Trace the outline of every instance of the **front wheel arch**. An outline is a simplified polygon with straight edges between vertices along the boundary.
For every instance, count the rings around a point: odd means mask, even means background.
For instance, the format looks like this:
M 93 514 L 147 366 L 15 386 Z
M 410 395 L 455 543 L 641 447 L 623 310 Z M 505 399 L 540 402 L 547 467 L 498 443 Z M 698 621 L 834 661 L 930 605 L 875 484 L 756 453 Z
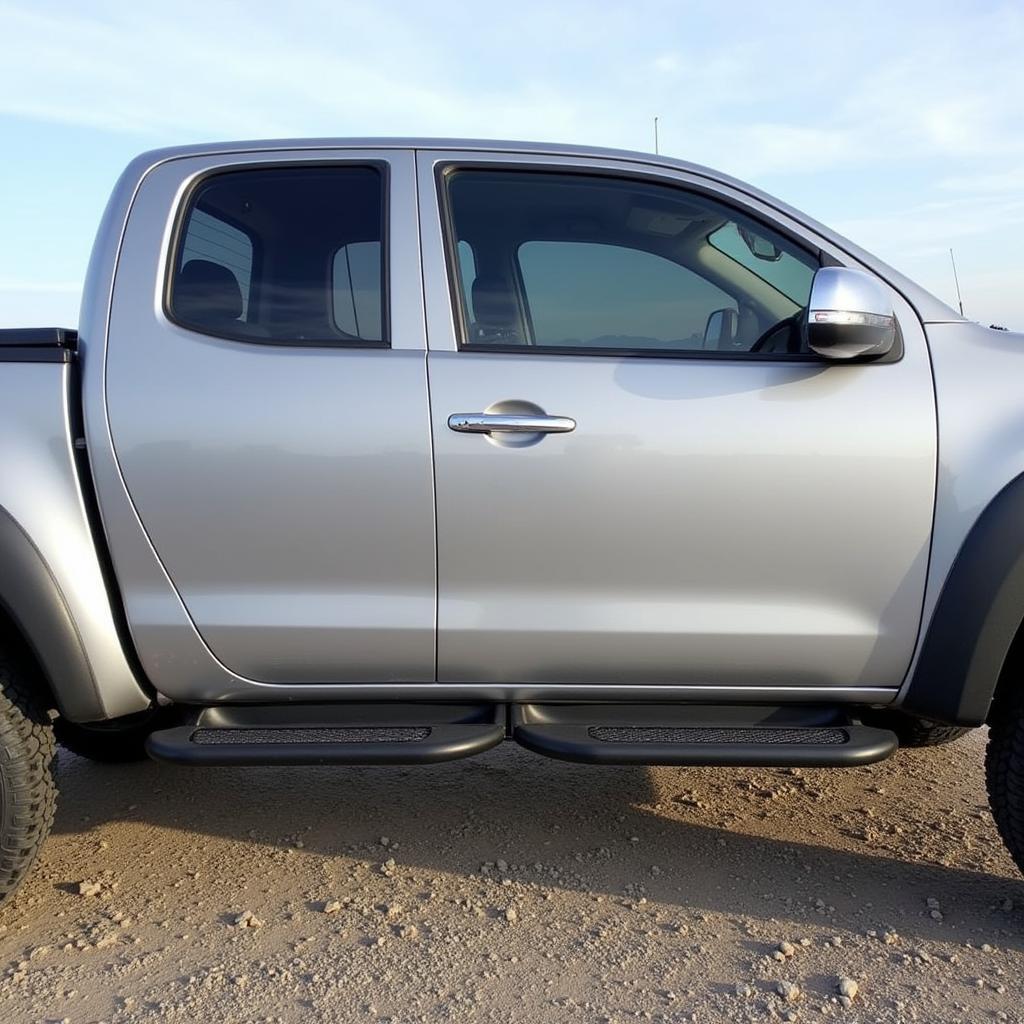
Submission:
M 950 568 L 922 641 L 913 675 L 898 707 L 911 715 L 953 725 L 978 726 L 987 723 L 997 689 L 1017 684 L 1018 668 L 1024 657 L 1024 478 L 1024 474 L 1012 480 L 996 495 L 975 521 Z

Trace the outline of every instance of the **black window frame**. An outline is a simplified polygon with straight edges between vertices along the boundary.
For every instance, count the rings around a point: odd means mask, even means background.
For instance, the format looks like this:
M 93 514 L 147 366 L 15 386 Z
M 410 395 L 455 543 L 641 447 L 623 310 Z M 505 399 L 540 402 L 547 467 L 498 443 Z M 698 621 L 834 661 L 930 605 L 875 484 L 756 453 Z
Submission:
M 200 335 L 238 343 L 288 349 L 321 348 L 358 349 L 391 349 L 391 279 L 390 234 L 391 167 L 387 160 L 320 160 L 311 161 L 278 161 L 256 160 L 207 168 L 193 179 L 179 202 L 165 260 L 162 312 L 167 321 L 184 330 Z M 379 177 L 381 193 L 381 341 L 372 341 L 349 337 L 317 339 L 288 340 L 222 331 L 206 330 L 180 320 L 174 314 L 172 304 L 173 290 L 178 271 L 177 263 L 183 249 L 189 217 L 195 204 L 197 192 L 213 178 L 248 171 L 316 169 L 358 168 L 373 170 Z M 258 297 L 259 285 L 257 270 L 262 261 L 261 245 L 240 224 L 224 219 L 249 237 L 253 247 L 253 281 L 251 295 Z M 331 288 L 331 267 L 327 266 L 326 288 Z
M 656 173 L 518 161 L 513 159 L 506 161 L 453 160 L 439 163 L 434 173 L 442 231 L 442 237 L 457 349 L 471 353 L 515 354 L 533 356 L 601 356 L 613 358 L 694 360 L 739 363 L 789 363 L 817 366 L 840 365 L 813 352 L 726 352 L 710 350 L 615 348 L 609 347 L 479 343 L 469 341 L 469 326 L 466 320 L 468 297 L 463 296 L 458 263 L 458 242 L 449 190 L 450 183 L 459 172 L 528 173 L 607 179 L 658 185 L 700 197 L 735 213 L 739 222 L 747 222 L 783 239 L 806 253 L 822 267 L 841 265 L 831 254 L 808 245 L 807 241 L 781 225 L 770 222 L 710 188 L 691 183 L 678 183 Z M 896 362 L 903 358 L 902 336 L 897 323 L 897 339 L 890 354 L 870 361 L 875 365 Z M 524 312 L 524 319 L 532 332 L 528 307 Z M 858 360 L 847 365 L 866 365 Z M 518 260 L 514 272 L 519 275 Z

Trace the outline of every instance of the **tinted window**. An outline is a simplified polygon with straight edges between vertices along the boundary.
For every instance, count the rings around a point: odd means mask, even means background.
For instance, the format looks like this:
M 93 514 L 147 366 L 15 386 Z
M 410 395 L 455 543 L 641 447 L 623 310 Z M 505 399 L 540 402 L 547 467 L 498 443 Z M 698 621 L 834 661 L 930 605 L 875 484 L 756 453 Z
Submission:
M 710 235 L 708 240 L 716 248 L 738 262 L 801 306 L 805 305 L 809 298 L 813 275 L 818 266 L 816 262 L 785 247 L 785 243 L 771 239 L 766 233 L 747 230 L 732 220 Z
M 471 246 L 464 239 L 458 242 L 458 259 L 460 271 L 462 288 L 468 294 L 477 275 L 475 257 Z
M 465 345 L 482 348 L 614 351 L 643 353 L 700 352 L 763 356 L 805 354 L 798 322 L 817 262 L 813 255 L 763 225 L 714 200 L 670 185 L 590 175 L 467 170 L 448 175 L 449 211 L 455 236 Z M 748 259 L 736 252 L 734 241 L 745 248 Z
M 382 338 L 380 290 L 381 268 L 381 246 L 379 241 L 352 242 L 338 250 L 333 260 L 333 305 L 335 325 L 344 333 L 361 339 L 378 341 Z
M 298 344 L 382 343 L 384 338 L 383 181 L 377 169 L 368 167 L 283 167 L 228 172 L 208 178 L 192 194 L 174 261 L 168 312 L 179 324 L 202 332 L 242 340 Z
M 525 242 L 517 252 L 536 345 L 612 348 L 701 348 L 709 310 L 737 307 L 733 298 L 692 272 L 667 259 L 639 249 L 588 242 L 539 242 Z
M 230 271 L 238 286 L 242 300 L 241 320 L 246 318 L 251 286 L 253 258 L 253 248 L 251 239 L 245 232 L 227 222 L 195 208 L 189 218 L 182 248 L 181 264 L 196 260 L 212 262 Z

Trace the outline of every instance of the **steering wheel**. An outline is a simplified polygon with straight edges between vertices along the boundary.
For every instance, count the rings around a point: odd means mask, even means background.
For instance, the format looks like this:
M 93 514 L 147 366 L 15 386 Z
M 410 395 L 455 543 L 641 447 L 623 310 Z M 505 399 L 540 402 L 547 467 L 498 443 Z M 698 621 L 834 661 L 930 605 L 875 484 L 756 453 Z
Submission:
M 799 323 L 805 311 L 802 309 L 775 324 L 763 333 L 754 343 L 748 351 L 753 352 L 765 351 L 770 343 L 783 333 L 787 334 L 784 352 L 789 353 L 796 353 L 800 352 L 801 338 L 799 329 Z

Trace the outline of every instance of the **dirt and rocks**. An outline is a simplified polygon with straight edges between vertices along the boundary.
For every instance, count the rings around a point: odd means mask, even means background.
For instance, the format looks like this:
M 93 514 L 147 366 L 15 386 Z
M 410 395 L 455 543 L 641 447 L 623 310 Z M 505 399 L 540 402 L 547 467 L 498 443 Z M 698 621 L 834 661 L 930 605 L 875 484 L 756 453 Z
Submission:
M 287 1024 L 300 1021 L 673 1022 L 753 1021 L 926 1022 L 1024 1021 L 1024 883 L 998 840 L 983 793 L 983 735 L 979 732 L 949 747 L 901 752 L 886 764 L 847 771 L 596 768 L 547 761 L 509 744 L 474 760 L 429 768 L 192 770 L 152 764 L 102 767 L 62 753 L 62 799 L 57 825 L 35 873 L 12 905 L 0 911 L 0 1018 L 4 1023 L 161 1021 Z

